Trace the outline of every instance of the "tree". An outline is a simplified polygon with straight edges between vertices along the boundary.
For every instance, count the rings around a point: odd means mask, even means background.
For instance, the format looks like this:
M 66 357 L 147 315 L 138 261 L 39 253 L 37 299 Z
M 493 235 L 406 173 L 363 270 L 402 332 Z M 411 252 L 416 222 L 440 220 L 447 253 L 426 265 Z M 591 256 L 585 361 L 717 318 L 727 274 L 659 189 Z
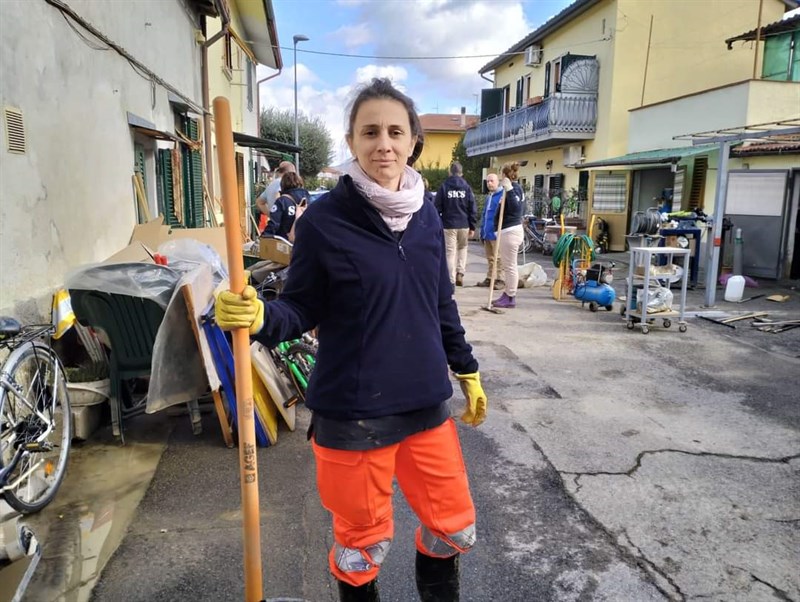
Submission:
M 300 152 L 300 174 L 304 179 L 313 177 L 331 162 L 333 157 L 333 145 L 332 138 L 324 124 L 317 116 L 312 118 L 302 114 L 298 114 L 298 128 Z M 282 111 L 274 107 L 262 109 L 260 123 L 260 129 L 261 137 L 283 143 L 294 144 L 294 114 L 288 110 Z
M 459 141 L 454 147 L 452 157 L 453 161 L 457 161 L 462 164 L 463 172 L 463 176 L 474 190 L 480 192 L 482 188 L 483 172 L 483 168 L 488 168 L 490 164 L 488 155 L 468 158 L 464 144 L 464 134 Z

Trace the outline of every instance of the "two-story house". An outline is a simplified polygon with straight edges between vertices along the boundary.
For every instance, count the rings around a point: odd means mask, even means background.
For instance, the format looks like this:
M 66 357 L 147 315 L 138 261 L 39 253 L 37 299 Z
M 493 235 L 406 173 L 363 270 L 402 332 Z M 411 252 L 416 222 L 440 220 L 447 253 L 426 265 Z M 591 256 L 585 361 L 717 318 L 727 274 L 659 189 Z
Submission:
M 750 29 L 758 25 L 759 1 L 735 0 L 683 3 L 661 2 L 657 0 L 578 0 L 480 69 L 482 75 L 492 74 L 494 86 L 482 92 L 481 123 L 466 133 L 465 144 L 469 156 L 490 155 L 494 167 L 511 160 L 528 160 L 520 175 L 533 203 L 546 205 L 551 197 L 575 190 L 582 201 L 588 198 L 596 186 L 613 191 L 616 204 L 619 182 L 605 182 L 600 171 L 576 169 L 582 164 L 622 155 L 628 152 L 629 112 L 635 108 L 747 79 L 752 73 L 754 48 L 740 48 L 726 56 L 724 41 L 734 32 Z M 626 187 L 622 208 L 615 204 L 604 215 L 610 226 L 612 251 L 624 248 L 630 209 Z M 761 17 L 764 23 L 779 19 L 792 1 L 762 0 Z M 584 226 L 591 211 L 584 202 L 582 213 Z
M 281 66 L 270 0 L 166 0 L 155 2 L 40 1 L 34 2 L 0 2 L 0 130 L 4 146 L 0 151 L 0 313 L 26 320 L 47 317 L 52 292 L 63 284 L 67 272 L 79 265 L 103 260 L 128 244 L 133 226 L 161 214 L 169 224 L 200 228 L 209 222 L 208 196 L 204 195 L 204 152 L 211 97 L 208 80 L 215 68 L 209 50 L 222 52 L 222 36 L 209 35 L 211 20 L 230 21 L 231 7 L 238 8 L 238 20 L 226 30 L 240 37 L 242 51 L 272 67 Z M 247 85 L 220 92 L 245 107 L 250 95 Z M 250 82 L 254 71 L 232 63 L 231 82 Z M 255 133 L 255 115 L 247 117 L 239 110 L 241 127 Z
M 425 142 L 423 150 L 415 165 L 421 168 L 434 168 L 447 169 L 452 161 L 453 150 L 463 136 L 466 129 L 477 124 L 478 116 L 466 114 L 466 108 L 462 107 L 461 114 L 420 114 L 420 121 L 425 138 Z

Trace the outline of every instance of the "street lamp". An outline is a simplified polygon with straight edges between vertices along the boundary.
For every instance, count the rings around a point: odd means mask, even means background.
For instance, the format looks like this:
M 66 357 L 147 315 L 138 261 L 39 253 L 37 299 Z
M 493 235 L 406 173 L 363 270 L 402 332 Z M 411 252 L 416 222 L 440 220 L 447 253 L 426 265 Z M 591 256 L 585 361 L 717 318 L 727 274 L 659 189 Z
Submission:
M 299 34 L 293 35 L 294 59 L 294 145 L 299 147 L 298 111 L 297 96 L 297 46 L 298 42 L 308 41 L 309 37 Z M 297 173 L 300 174 L 299 152 L 295 151 L 295 168 Z

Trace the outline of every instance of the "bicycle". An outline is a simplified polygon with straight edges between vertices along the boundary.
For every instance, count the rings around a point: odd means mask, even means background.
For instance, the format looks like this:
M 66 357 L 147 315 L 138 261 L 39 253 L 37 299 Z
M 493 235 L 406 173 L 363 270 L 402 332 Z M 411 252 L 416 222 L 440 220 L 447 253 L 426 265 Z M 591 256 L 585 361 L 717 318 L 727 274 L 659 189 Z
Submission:
M 9 354 L 0 367 L 0 492 L 10 506 L 24 515 L 38 512 L 53 500 L 64 478 L 71 444 L 72 418 L 65 374 L 62 363 L 48 342 L 55 329 L 50 325 L 33 325 L 23 326 L 14 318 L 0 317 L 0 349 L 8 350 Z
M 292 383 L 298 395 L 286 400 L 283 405 L 288 408 L 294 405 L 300 400 L 305 401 L 305 395 L 310 377 L 316 362 L 316 339 L 309 333 L 305 333 L 301 338 L 283 342 L 271 349 L 273 355 L 279 368 L 288 378 Z
M 543 255 L 550 255 L 553 251 L 553 246 L 545 237 L 545 228 L 546 226 L 555 224 L 555 220 L 551 218 L 540 219 L 533 215 L 523 215 L 523 243 L 519 248 L 518 253 L 529 253 L 535 248 L 539 249 Z M 537 227 L 537 223 L 541 228 Z

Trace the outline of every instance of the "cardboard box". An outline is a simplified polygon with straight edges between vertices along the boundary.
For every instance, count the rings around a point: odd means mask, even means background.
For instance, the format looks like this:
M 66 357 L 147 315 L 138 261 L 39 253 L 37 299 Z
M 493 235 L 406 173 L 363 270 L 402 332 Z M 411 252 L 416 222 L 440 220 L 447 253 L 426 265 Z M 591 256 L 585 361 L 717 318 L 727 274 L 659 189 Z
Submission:
M 280 238 L 259 238 L 259 258 L 269 260 L 285 266 L 290 264 L 292 245 L 284 239 Z

